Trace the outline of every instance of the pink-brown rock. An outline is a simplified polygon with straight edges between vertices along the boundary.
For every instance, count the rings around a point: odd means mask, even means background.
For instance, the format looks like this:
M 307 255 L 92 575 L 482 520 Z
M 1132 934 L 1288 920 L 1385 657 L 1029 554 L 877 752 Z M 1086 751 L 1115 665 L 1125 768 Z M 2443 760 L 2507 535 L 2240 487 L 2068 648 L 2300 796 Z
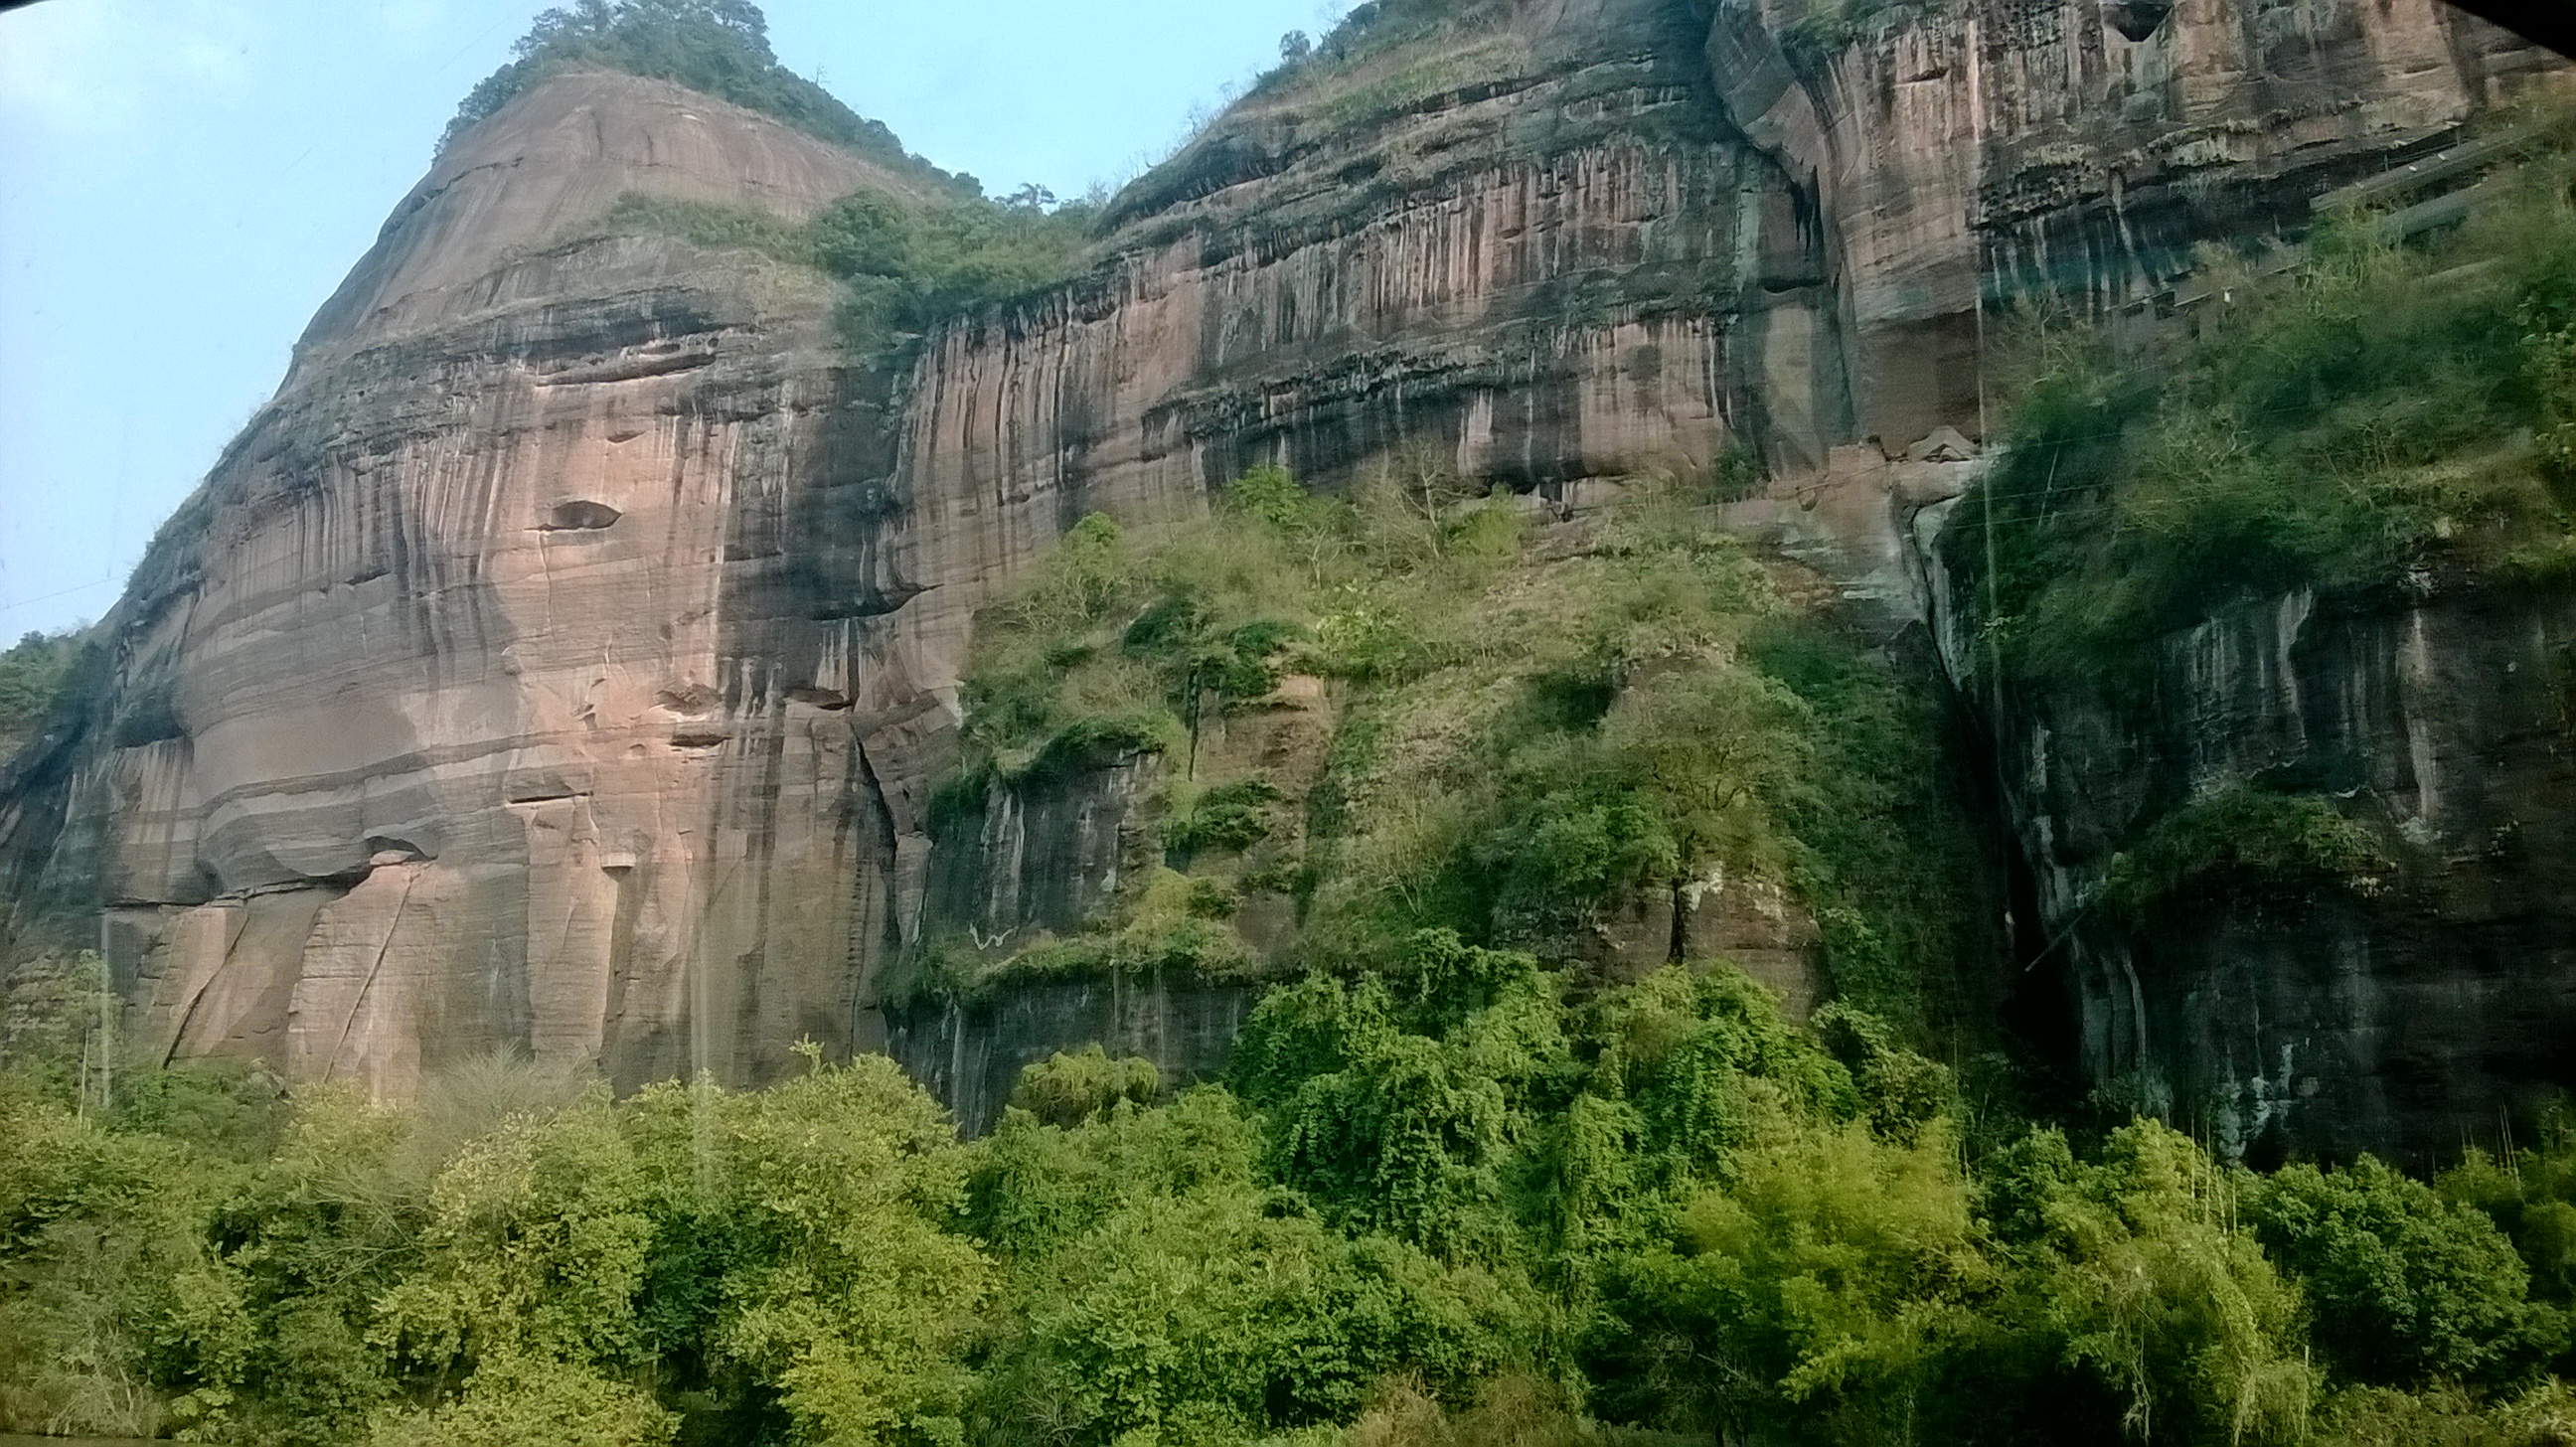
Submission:
M 2304 226 L 2312 195 L 2423 151 L 2554 70 L 2533 50 L 2427 0 L 2188 0 L 2160 18 L 2093 0 L 1967 0 L 1879 24 L 1834 56 L 1783 50 L 1781 0 L 1721 0 L 1715 23 L 1679 0 L 1523 0 L 1498 25 L 1318 65 L 1258 91 L 1117 200 L 1099 263 L 1075 285 L 939 329 L 889 393 L 833 342 L 827 279 L 755 253 L 600 225 L 628 192 L 801 216 L 862 185 L 919 195 L 925 183 L 665 83 L 586 73 L 542 83 L 450 147 L 312 326 L 284 385 L 167 527 L 104 630 L 111 681 L 80 730 L 26 756 L 0 785 L 0 884 L 64 936 L 105 930 L 140 1035 L 165 1054 L 243 1053 L 396 1094 L 438 1062 L 497 1048 L 602 1065 L 625 1083 L 701 1068 L 756 1080 L 809 1035 L 837 1050 L 877 1046 L 871 975 L 921 933 L 935 896 L 929 794 L 952 755 L 958 677 L 975 607 L 1086 512 L 1179 516 L 1255 461 L 1338 487 L 1402 449 L 1567 506 L 1641 473 L 1697 474 L 1750 447 L 1782 478 L 1767 512 L 1874 598 L 1920 609 L 1902 570 L 1912 510 L 1956 493 L 1978 437 L 1979 298 L 2046 292 L 2109 312 L 2156 301 L 2200 244 Z M 1804 925 L 1723 891 L 1691 916 L 1804 989 Z M 1043 889 L 966 889 L 973 900 L 1082 900 L 1116 855 L 1022 832 L 1010 852 L 1070 861 Z M 1906 455 L 1944 425 L 1960 442 Z

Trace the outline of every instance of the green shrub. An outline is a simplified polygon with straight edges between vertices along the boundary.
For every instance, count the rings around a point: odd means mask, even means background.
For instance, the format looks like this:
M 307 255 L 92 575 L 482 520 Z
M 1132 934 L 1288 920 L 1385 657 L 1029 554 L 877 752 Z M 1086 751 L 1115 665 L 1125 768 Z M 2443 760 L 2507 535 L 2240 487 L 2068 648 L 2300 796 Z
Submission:
M 1046 1061 L 1024 1067 L 1009 1104 L 1048 1124 L 1067 1128 L 1079 1125 L 1123 1102 L 1149 1106 L 1162 1091 L 1160 1074 L 1151 1061 L 1137 1057 L 1111 1059 L 1096 1042 L 1078 1053 L 1059 1052 Z
M 1167 847 L 1185 855 L 1201 849 L 1243 850 L 1269 836 L 1272 829 L 1268 808 L 1282 798 L 1279 788 L 1265 780 L 1249 779 L 1218 785 L 1198 794 L 1187 813 L 1166 821 L 1162 832 Z
M 1677 1254 L 1644 1257 L 1628 1285 L 1641 1310 L 1690 1333 L 1710 1367 L 1695 1383 L 1676 1373 L 1669 1385 L 1677 1420 L 1726 1432 L 1740 1424 L 1788 1428 L 1783 1440 L 1904 1441 L 1922 1414 L 1922 1399 L 1936 1392 L 1947 1347 L 1970 1330 L 1974 1299 L 1994 1270 L 1977 1249 L 1968 1186 L 1951 1141 L 1938 1130 L 1911 1145 L 1890 1143 L 1853 1124 L 1797 1129 L 1741 1152 L 1729 1186 L 1700 1194 L 1680 1217 Z
M 567 1447 L 659 1447 L 670 1442 L 678 1420 L 655 1404 L 650 1394 L 582 1367 L 538 1358 L 507 1357 L 478 1366 L 456 1398 L 432 1411 L 388 1420 L 369 1433 L 367 1447 L 515 1447 L 538 1440 Z
M 1013 1111 L 982 1150 L 972 1192 L 975 1228 L 1015 1266 L 1017 1330 L 1003 1341 L 983 1376 L 976 1425 L 984 1441 L 1247 1441 L 1271 1430 L 1356 1417 L 1378 1380 L 1399 1372 L 1462 1392 L 1476 1379 L 1528 1359 L 1528 1302 L 1506 1281 L 1478 1271 L 1444 1268 L 1397 1242 L 1336 1234 L 1259 1180 L 1261 1126 L 1222 1090 L 1200 1089 L 1153 1113 L 1117 1108 L 1069 1131 Z
M 2120 1405 L 2121 1423 L 2133 1437 L 2152 1442 L 2295 1442 L 2304 1434 L 2318 1379 L 2299 1340 L 2300 1295 L 2226 1211 L 2232 1187 L 2222 1171 L 2185 1136 L 2143 1120 L 2114 1131 L 2098 1162 L 2032 1170 L 2022 1181 L 2037 1234 L 2012 1243 L 2019 1270 L 2012 1310 L 2043 1341 L 2054 1339 L 2060 1359 Z
M 2565 1319 L 2529 1303 L 2527 1270 L 2502 1232 L 2483 1212 L 2443 1200 L 2432 1189 L 2365 1155 L 2349 1167 L 2332 1171 L 2302 1164 L 2289 1166 L 2247 1191 L 2245 1213 L 2259 1240 L 2303 1284 L 2314 1310 L 2313 1338 L 2343 1375 L 2356 1382 L 2410 1387 L 2444 1380 L 2484 1384 L 2517 1384 L 2567 1343 Z
M 74 633 L 55 634 L 30 633 L 0 655 L 0 766 L 36 736 L 73 677 L 80 646 Z
M 2472 1206 L 2493 1220 L 2508 1234 L 2528 1266 L 2537 1295 L 2561 1306 L 2576 1306 L 2576 1119 L 2563 1104 L 2544 1116 L 2536 1146 L 2497 1155 L 2476 1147 L 2466 1151 L 2461 1162 L 2437 1178 L 2436 1187 L 2446 1199 Z
M 2490 1404 L 2457 1387 L 2442 1386 L 2411 1393 L 2389 1388 L 2355 1388 L 2336 1393 L 2320 1414 L 2315 1442 L 2321 1447 L 2555 1447 L 2576 1438 L 2576 1393 L 2561 1381 L 2537 1386 L 2514 1400 Z
M 2133 923 L 2143 922 L 2168 900 L 2193 890 L 2216 890 L 2239 896 L 2333 888 L 2366 897 L 2387 889 L 2398 863 L 2377 832 L 2345 816 L 2328 799 L 2235 788 L 2192 802 L 2162 817 L 2131 849 L 2114 856 L 2097 887 L 2100 901 L 2114 916 Z

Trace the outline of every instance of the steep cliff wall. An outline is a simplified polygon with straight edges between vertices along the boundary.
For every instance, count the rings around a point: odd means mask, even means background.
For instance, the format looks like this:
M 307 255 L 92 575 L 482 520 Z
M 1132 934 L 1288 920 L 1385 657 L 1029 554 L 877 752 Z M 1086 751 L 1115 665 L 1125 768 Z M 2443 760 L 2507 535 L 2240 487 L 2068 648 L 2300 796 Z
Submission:
M 1900 447 L 1947 423 L 1977 436 L 1978 314 L 2039 294 L 2102 315 L 2150 308 L 2196 266 L 2195 249 L 2210 242 L 2239 248 L 2296 237 L 2317 194 L 2418 152 L 2535 85 L 2564 77 L 2557 57 L 2435 0 L 2212 0 L 2120 5 L 2091 0 L 1901 6 L 1849 41 L 1826 49 L 1796 26 L 1804 0 L 1727 0 L 1711 30 L 1707 59 L 1731 118 L 1815 196 L 1850 338 L 1856 433 Z
M 2033 879 L 2049 967 L 2064 978 L 2084 1074 L 2193 1124 L 2228 1153 L 2348 1155 L 2364 1149 L 2424 1166 L 2576 1089 L 2576 1065 L 2561 1044 L 2576 1027 L 2576 740 L 2570 710 L 2576 600 L 2562 588 L 2454 596 L 2411 602 L 2295 593 L 2237 609 L 2157 644 L 2148 683 L 2132 692 L 2010 689 L 1997 700 L 1997 762 Z M 2248 785 L 2294 788 L 2340 800 L 2401 842 L 2383 879 L 2273 890 L 2247 867 L 2159 901 L 2144 921 L 2116 918 L 2099 886 L 2114 857 L 2180 803 Z M 1954 598 L 1944 610 L 1943 644 L 1961 677 L 1977 673 L 1974 601 Z
M 163 533 L 104 629 L 113 676 L 81 738 L 19 780 L 8 827 L 19 892 L 107 912 L 109 952 L 139 1009 L 132 1028 L 156 1053 L 261 1053 L 301 1074 L 402 1090 L 426 1062 L 501 1045 L 656 1076 L 708 1062 L 737 1075 L 803 1031 L 849 1033 L 852 938 L 884 922 L 861 865 L 889 848 L 831 671 L 867 592 L 836 577 L 828 548 L 787 554 L 786 537 L 832 539 L 844 388 L 821 277 L 663 238 L 596 234 L 599 217 L 627 191 L 799 215 L 862 184 L 913 185 L 747 112 L 656 82 L 589 73 L 540 86 L 447 151 L 305 336 L 288 380 Z
M 1803 0 L 1726 0 L 1711 30 L 1707 60 L 1731 119 L 1811 197 L 1834 290 L 1852 409 L 1840 443 L 1778 492 L 1796 506 L 1749 507 L 1741 519 L 1840 573 L 1869 604 L 1919 618 L 1927 602 L 1906 560 L 1913 510 L 1957 493 L 1959 481 L 1888 466 L 1944 425 L 1974 440 L 1986 433 L 1988 332 L 2027 306 L 2062 307 L 2128 333 L 2152 331 L 2188 296 L 2203 247 L 2258 251 L 2295 243 L 2312 225 L 2316 197 L 2435 151 L 2516 98 L 2568 83 L 2561 59 L 2438 0 L 2327 0 L 2313 5 L 2231 0 L 2121 5 L 2090 0 L 1897 6 L 1849 38 L 1821 38 L 1798 26 Z
M 1011 880 L 931 858 L 930 792 L 953 755 L 957 684 L 975 608 L 1085 512 L 1174 517 L 1259 460 L 1338 488 L 1401 452 L 1564 504 L 1595 479 L 1699 474 L 1750 448 L 1776 476 L 1742 521 L 1805 538 L 1860 591 L 1901 562 L 1912 509 L 1956 491 L 1968 440 L 1924 446 L 1901 478 L 1884 460 L 1945 424 L 1976 437 L 1979 304 L 2035 289 L 2151 311 L 2197 245 L 2297 226 L 2314 191 L 2433 146 L 2537 71 L 2534 53 L 2427 0 L 2193 0 L 2178 7 L 1961 0 L 1819 49 L 1779 6 L 1680 0 L 1516 0 L 1468 27 L 1390 28 L 1272 79 L 1116 202 L 1097 266 L 1081 283 L 935 331 L 890 393 L 832 344 L 825 279 L 752 253 L 603 230 L 596 220 L 628 191 L 800 216 L 863 184 L 905 195 L 920 185 L 738 109 L 657 83 L 586 73 L 540 84 L 450 148 L 312 327 L 286 383 L 168 528 L 105 629 L 110 677 L 79 725 L 18 764 L 0 806 L 10 891 L 82 938 L 101 912 L 138 1034 L 164 1053 L 258 1052 L 300 1072 L 402 1090 L 426 1063 L 495 1046 L 603 1063 L 623 1082 L 703 1067 L 756 1079 L 808 1034 L 839 1050 L 880 1044 L 871 974 L 921 938 L 927 915 L 989 931 L 1050 922 L 1098 894 L 1123 815 L 1032 809 L 1006 829 Z M 1071 860 L 1068 878 L 1020 878 L 1042 859 Z

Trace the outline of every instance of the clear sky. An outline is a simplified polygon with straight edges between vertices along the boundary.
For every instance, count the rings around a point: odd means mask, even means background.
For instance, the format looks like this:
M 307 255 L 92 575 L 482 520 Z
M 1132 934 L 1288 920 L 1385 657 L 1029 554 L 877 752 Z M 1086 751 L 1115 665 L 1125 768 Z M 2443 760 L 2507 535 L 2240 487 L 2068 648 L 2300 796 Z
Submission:
M 467 89 L 502 62 L 545 0 L 44 0 L 0 16 L 0 642 L 102 615 L 151 535 L 283 376 L 292 342 L 427 165 L 433 143 Z M 766 0 L 775 51 L 940 166 L 973 173 L 995 194 L 1034 181 L 1068 197 L 1129 176 L 1184 135 L 1192 117 L 1274 60 L 1285 31 L 1325 29 L 1351 0 Z

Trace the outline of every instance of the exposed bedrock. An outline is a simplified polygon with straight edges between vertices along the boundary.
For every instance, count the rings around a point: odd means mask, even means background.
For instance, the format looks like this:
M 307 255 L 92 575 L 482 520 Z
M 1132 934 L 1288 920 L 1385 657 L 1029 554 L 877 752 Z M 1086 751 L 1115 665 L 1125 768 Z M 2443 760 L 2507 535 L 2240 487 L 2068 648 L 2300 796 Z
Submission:
M 1989 702 L 2000 723 L 1996 764 L 2033 878 L 2037 910 L 2078 1026 L 2072 1052 L 2087 1076 L 2190 1122 L 2227 1152 L 2343 1156 L 2366 1150 L 2425 1167 L 2530 1115 L 2576 1085 L 2576 870 L 2576 738 L 2568 691 L 2576 672 L 2576 594 L 2560 589 L 2404 600 L 2289 595 L 2227 614 L 2157 645 L 2152 690 L 2124 700 L 2056 692 Z M 2332 794 L 2397 839 L 2397 867 L 2371 890 L 2239 891 L 2226 879 L 2173 898 L 2136 925 L 2107 915 L 2089 902 L 2106 865 L 2147 823 L 2183 802 L 2242 785 Z M 1963 676 L 1975 643 L 1944 608 L 1943 648 Z
M 1988 333 L 2025 305 L 2057 305 L 2123 332 L 2151 329 L 2170 316 L 2204 246 L 2260 250 L 2302 238 L 2322 194 L 2435 152 L 2519 97 L 2571 83 L 2566 61 L 2438 0 L 2193 0 L 2151 6 L 2087 0 L 1962 0 L 1917 16 L 1903 6 L 1830 55 L 1784 43 L 1801 0 L 1720 0 L 1706 46 L 1709 71 L 1728 117 L 1813 209 L 1837 310 L 1828 327 L 1851 401 L 1845 430 L 1825 441 L 1865 443 L 1805 459 L 1766 440 L 1782 482 L 1740 518 L 1842 576 L 1857 601 L 1920 618 L 1927 601 L 1908 561 L 1912 515 L 1962 486 L 1900 465 L 1943 453 L 1924 444 L 1946 426 L 1972 441 L 1986 431 Z
M 836 1052 L 888 1044 L 875 977 L 930 930 L 1064 929 L 1106 894 L 1127 794 L 1036 801 L 933 848 L 929 796 L 954 755 L 957 685 L 975 608 L 1086 511 L 1137 521 L 1189 513 L 1250 462 L 1277 460 L 1332 488 L 1405 448 L 1562 503 L 1596 479 L 1704 472 L 1737 448 L 1759 451 L 1777 479 L 1744 513 L 1901 614 L 1922 611 L 1906 520 L 1974 471 L 1978 302 L 2045 288 L 2111 314 L 2168 286 L 2196 244 L 2298 228 L 2316 192 L 2435 146 L 2545 70 L 2533 52 L 2428 0 L 2189 0 L 2175 7 L 1970 0 L 1883 23 L 1832 56 L 1783 51 L 1777 18 L 1739 0 L 1527 0 L 1484 33 L 1392 48 L 1263 87 L 1117 200 L 1097 263 L 1079 283 L 938 330 L 892 378 L 857 369 L 832 336 L 830 284 L 798 266 L 599 225 L 627 192 L 803 216 L 859 186 L 922 186 L 737 108 L 655 82 L 585 73 L 542 83 L 450 147 L 312 326 L 284 385 L 163 532 L 103 631 L 106 676 L 86 712 L 0 781 L 0 860 L 21 948 L 104 933 L 139 1038 L 166 1054 L 240 1053 L 397 1093 L 438 1062 L 496 1048 L 601 1063 L 624 1084 L 699 1068 L 760 1080 L 809 1035 Z M 892 1042 L 975 1117 L 1006 1089 L 1010 1062 L 1109 1030 L 1183 1073 L 1210 1067 L 1237 1001 L 1163 999 L 1149 1031 L 1130 1000 L 1047 994 L 899 1025 Z
M 752 1073 L 802 1033 L 851 1038 L 859 938 L 888 918 L 868 867 L 892 850 L 865 741 L 905 727 L 903 698 L 851 709 L 870 615 L 895 605 L 868 585 L 868 518 L 835 486 L 868 430 L 851 426 L 826 283 L 810 274 L 652 236 L 601 236 L 595 223 L 628 190 L 798 214 L 863 184 L 911 184 L 749 114 L 658 82 L 585 74 L 536 89 L 448 150 L 303 339 L 290 377 L 159 538 L 105 629 L 113 675 L 78 746 L 24 765 L 8 828 L 19 896 L 106 910 L 109 954 L 133 992 L 135 1036 L 165 1054 L 259 1053 L 302 1075 L 402 1091 L 426 1064 L 497 1047 L 608 1064 L 623 1079 L 709 1066 Z

